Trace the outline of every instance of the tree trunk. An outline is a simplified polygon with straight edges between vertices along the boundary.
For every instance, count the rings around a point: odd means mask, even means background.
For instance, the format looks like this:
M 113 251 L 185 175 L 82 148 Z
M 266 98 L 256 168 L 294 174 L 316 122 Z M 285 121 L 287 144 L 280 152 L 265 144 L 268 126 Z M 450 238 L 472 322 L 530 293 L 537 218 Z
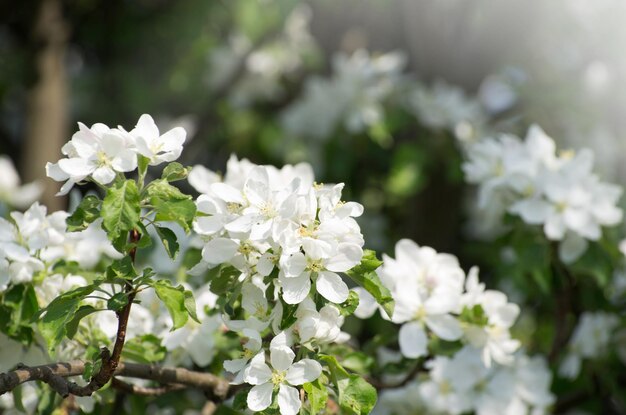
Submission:
M 68 95 L 67 80 L 64 62 L 68 35 L 67 25 L 63 18 L 61 0 L 42 0 L 33 34 L 37 48 L 36 59 L 37 80 L 30 92 L 28 106 L 27 124 L 23 146 L 22 173 L 24 181 L 39 180 L 46 186 L 41 200 L 52 211 L 64 208 L 65 200 L 54 196 L 60 185 L 45 176 L 45 162 L 59 160 L 60 149 L 67 139 L 68 109 Z

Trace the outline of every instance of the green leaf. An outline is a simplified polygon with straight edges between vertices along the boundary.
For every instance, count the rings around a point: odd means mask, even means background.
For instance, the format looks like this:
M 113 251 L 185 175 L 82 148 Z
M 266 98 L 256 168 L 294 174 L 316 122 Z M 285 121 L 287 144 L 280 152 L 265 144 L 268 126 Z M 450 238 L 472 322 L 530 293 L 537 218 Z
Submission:
M 122 354 L 123 359 L 145 364 L 157 363 L 165 359 L 167 352 L 166 348 L 162 346 L 159 338 L 151 334 L 146 334 L 146 335 L 134 337 L 126 342 Z
M 176 162 L 172 162 L 165 167 L 162 174 L 161 178 L 169 182 L 178 181 L 187 178 L 189 173 L 189 169 L 184 167 L 180 163 Z
M 318 355 L 318 359 L 324 362 L 329 368 L 331 374 L 331 378 L 337 389 L 339 400 L 339 404 L 343 413 L 358 415 L 365 414 L 369 414 L 375 405 L 377 398 L 376 389 L 359 376 L 350 374 L 342 367 L 334 356 L 326 355 Z
M 148 168 L 150 161 L 150 159 L 140 154 L 138 154 L 138 169 L 139 175 L 144 176 Z
M 354 281 L 370 293 L 383 308 L 389 316 L 393 315 L 395 303 L 388 288 L 383 285 L 375 271 L 383 262 L 378 260 L 374 251 L 369 250 L 365 250 L 361 263 L 345 273 Z
M 297 315 L 296 315 L 298 308 L 298 304 L 288 304 L 281 300 L 283 307 L 283 311 L 282 318 L 280 324 L 280 329 L 285 330 L 289 328 L 296 323 L 297 319 Z
M 359 299 L 358 295 L 354 290 L 350 290 L 348 298 L 344 303 L 338 304 L 338 308 L 343 316 L 348 316 L 353 314 L 359 304 Z
M 185 298 L 184 299 L 184 304 L 185 308 L 189 314 L 190 317 L 195 321 L 199 323 L 201 323 L 201 322 L 198 318 L 196 310 L 197 309 L 195 300 L 192 292 L 188 290 L 185 290 L 184 293 Z
M 233 401 L 233 408 L 237 410 L 245 410 L 248 408 L 247 403 L 247 398 L 249 391 L 249 389 L 245 389 L 238 391 L 235 395 Z
M 131 180 L 117 183 L 114 187 L 108 189 L 105 197 L 102 203 L 101 215 L 103 219 L 103 226 L 112 241 L 119 240 L 120 235 L 126 237 L 126 233 L 136 228 L 140 218 L 140 202 L 139 193 L 135 181 Z
M 189 317 L 189 312 L 187 308 L 187 297 L 183 286 L 173 287 L 169 281 L 165 280 L 159 280 L 154 283 L 154 287 L 157 295 L 166 307 L 173 321 L 172 331 L 184 326 L 187 322 Z
M 328 399 L 328 392 L 325 386 L 318 379 L 313 382 L 304 384 L 303 388 L 307 394 L 310 405 L 310 410 L 311 414 L 317 414 L 326 408 L 326 404 Z
M 343 413 L 359 415 L 369 414 L 375 406 L 377 399 L 377 394 L 376 389 L 361 377 L 357 375 L 350 375 L 347 379 L 343 379 L 338 382 L 339 400 L 339 404 Z
M 212 292 L 218 295 L 222 295 L 226 293 L 231 291 L 236 284 L 238 279 L 241 275 L 241 271 L 237 270 L 237 269 L 230 265 L 224 265 L 216 268 L 210 280 L 210 288 Z
M 179 251 L 179 246 L 176 235 L 171 229 L 164 227 L 154 226 L 160 239 L 167 253 L 171 259 L 175 259 Z
M 128 294 L 124 292 L 118 292 L 111 297 L 107 302 L 107 309 L 115 312 L 119 311 L 125 307 L 128 303 Z
M 96 195 L 87 195 L 82 200 L 79 205 L 71 215 L 66 219 L 67 229 L 70 232 L 81 231 L 87 228 L 93 222 L 100 217 L 100 213 L 99 209 L 102 201 Z
M 375 362 L 374 358 L 362 352 L 357 351 L 353 351 L 344 356 L 342 360 L 343 367 L 360 374 L 365 375 L 371 372 L 371 368 L 374 366 Z
M 29 345 L 33 339 L 33 330 L 31 326 L 33 317 L 39 310 L 36 294 L 31 284 L 20 284 L 10 287 L 0 298 L 0 331 L 25 345 Z
M 54 350 L 68 332 L 68 327 L 74 318 L 79 308 L 80 304 L 85 297 L 94 291 L 95 285 L 89 285 L 84 287 L 80 287 L 62 294 L 56 298 L 45 308 L 36 313 L 34 319 L 45 313 L 39 322 L 42 335 L 47 342 L 50 351 Z
M 106 276 L 108 280 L 113 280 L 117 278 L 125 280 L 130 280 L 134 278 L 138 275 L 133 265 L 132 260 L 128 255 L 120 259 L 115 260 L 107 267 L 106 272 Z
M 483 307 L 479 303 L 470 308 L 466 306 L 463 309 L 458 319 L 462 322 L 483 327 L 488 324 L 488 318 L 484 311 Z
M 92 306 L 88 305 L 82 305 L 76 312 L 73 317 L 68 323 L 66 327 L 66 334 L 69 339 L 73 339 L 78 329 L 80 321 L 87 316 L 96 312 L 101 311 L 100 309 L 97 309 Z
M 196 206 L 191 196 L 183 194 L 180 190 L 169 184 L 165 179 L 159 179 L 152 182 L 146 189 L 149 201 L 156 211 L 155 221 L 172 221 L 177 223 L 182 226 L 187 233 L 190 231 L 196 212 Z
M 88 361 L 84 363 L 84 371 L 82 375 L 83 380 L 87 382 L 91 379 L 92 375 L 94 372 L 94 365 L 92 362 Z

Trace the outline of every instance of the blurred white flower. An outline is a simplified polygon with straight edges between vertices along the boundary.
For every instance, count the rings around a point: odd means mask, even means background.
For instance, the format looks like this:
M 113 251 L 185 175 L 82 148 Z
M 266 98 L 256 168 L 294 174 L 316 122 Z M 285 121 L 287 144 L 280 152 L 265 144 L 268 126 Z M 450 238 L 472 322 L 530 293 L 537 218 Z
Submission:
M 5 203 L 12 207 L 23 209 L 31 204 L 40 197 L 43 190 L 41 183 L 35 182 L 22 185 L 18 174 L 13 163 L 9 157 L 4 155 L 0 155 L 0 201 Z

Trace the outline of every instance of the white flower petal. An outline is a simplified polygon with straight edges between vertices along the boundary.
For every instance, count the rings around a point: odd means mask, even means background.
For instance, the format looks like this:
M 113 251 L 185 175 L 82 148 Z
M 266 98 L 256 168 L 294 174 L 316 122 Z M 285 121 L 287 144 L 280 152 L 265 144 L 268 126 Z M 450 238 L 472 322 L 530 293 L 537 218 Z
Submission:
M 326 268 L 331 271 L 336 272 L 345 272 L 352 268 L 356 265 L 359 264 L 363 255 L 363 251 L 361 247 L 355 244 L 343 243 L 337 247 L 338 254 L 329 259 L 326 263 Z
M 426 317 L 425 321 L 427 326 L 439 337 L 445 340 L 452 341 L 458 340 L 462 336 L 463 332 L 459 323 L 458 320 L 448 313 L 444 315 L 434 315 Z
M 399 332 L 399 341 L 400 349 L 403 355 L 408 358 L 418 358 L 427 354 L 427 336 L 420 322 L 409 322 L 402 326 Z
M 287 278 L 283 276 L 278 276 L 283 290 L 282 296 L 285 302 L 289 304 L 298 304 L 306 298 L 310 291 L 311 283 L 309 275 L 305 273 L 299 277 L 295 277 Z
M 295 353 L 289 347 L 280 345 L 271 348 L 270 353 L 270 358 L 272 366 L 275 370 L 281 371 L 285 371 L 290 368 L 295 357 Z
M 269 367 L 265 362 L 265 355 L 263 351 L 255 356 L 251 361 L 245 372 L 245 381 L 250 384 L 255 385 L 259 385 L 269 381 L 272 375 L 272 371 Z
M 257 412 L 265 409 L 271 405 L 272 401 L 273 385 L 270 383 L 265 383 L 260 385 L 255 386 L 250 390 L 248 394 L 247 399 L 248 408 L 253 411 Z
M 338 304 L 346 301 L 349 295 L 349 290 L 347 286 L 340 276 L 335 273 L 326 271 L 321 271 L 318 275 L 316 286 L 318 292 L 325 298 L 330 301 Z
M 215 265 L 224 263 L 232 259 L 238 250 L 239 248 L 239 244 L 231 239 L 223 238 L 215 238 L 207 243 L 202 250 L 202 256 L 203 260 L 210 264 Z
M 108 184 L 112 182 L 115 178 L 115 173 L 110 167 L 104 166 L 98 168 L 92 173 L 92 177 L 100 184 Z
M 278 398 L 278 403 L 280 410 L 281 415 L 296 415 L 300 412 L 301 403 L 297 389 L 287 385 L 281 384 L 279 389 Z
M 286 375 L 286 380 L 291 384 L 297 386 L 308 382 L 312 382 L 320 376 L 322 372 L 322 366 L 317 361 L 310 359 L 302 359 L 290 367 Z

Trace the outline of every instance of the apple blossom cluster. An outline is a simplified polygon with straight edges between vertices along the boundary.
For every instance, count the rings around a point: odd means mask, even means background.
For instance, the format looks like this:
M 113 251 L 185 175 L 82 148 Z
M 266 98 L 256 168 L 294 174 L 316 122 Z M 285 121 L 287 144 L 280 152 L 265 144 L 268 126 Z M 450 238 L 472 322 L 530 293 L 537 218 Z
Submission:
M 71 140 L 62 147 L 62 153 L 66 156 L 57 163 L 47 163 L 46 168 L 47 176 L 55 180 L 65 182 L 58 195 L 67 194 L 76 183 L 91 180 L 101 185 L 108 185 L 118 176 L 137 169 L 139 155 L 148 159 L 149 165 L 153 166 L 176 160 L 181 154 L 186 137 L 186 131 L 180 126 L 161 134 L 151 115 L 143 114 L 135 127 L 129 133 L 122 127 L 112 128 L 100 123 L 95 124 L 90 128 L 79 122 L 79 131 L 74 134 Z
M 283 81 L 287 79 L 291 80 L 302 70 L 308 57 L 314 53 L 316 45 L 309 31 L 309 26 L 312 15 L 310 8 L 305 5 L 298 5 L 286 19 L 282 30 L 260 46 L 241 33 L 232 34 L 227 45 L 213 49 L 209 57 L 210 67 L 208 84 L 215 93 L 228 86 L 228 99 L 233 106 L 240 108 L 246 108 L 260 101 L 265 102 L 273 102 L 285 96 L 287 92 Z M 233 79 L 233 74 L 238 72 L 239 66 L 243 67 L 243 72 L 238 79 Z
M 240 284 L 241 305 L 245 313 L 245 319 L 235 319 L 225 316 L 225 324 L 229 329 L 240 333 L 245 339 L 241 358 L 225 361 L 224 368 L 235 376 L 233 383 L 245 382 L 254 385 L 247 398 L 250 410 L 260 411 L 272 404 L 272 391 L 278 387 L 278 403 L 282 414 L 296 414 L 300 407 L 299 394 L 293 387 L 315 380 L 322 371 L 318 362 L 306 359 L 293 363 L 295 355 L 291 348 L 294 343 L 317 345 L 345 340 L 347 335 L 340 330 L 343 318 L 337 305 L 348 300 L 350 290 L 339 274 L 347 271 L 359 264 L 363 256 L 363 237 L 355 219 L 364 211 L 359 203 L 341 201 L 342 185 L 322 185 L 314 183 L 312 170 L 309 164 L 288 165 L 279 170 L 271 166 L 260 166 L 233 156 L 229 159 L 224 179 L 200 166 L 193 167 L 188 180 L 201 194 L 197 200 L 198 216 L 194 223 L 194 230 L 203 239 L 202 260 L 190 272 L 197 273 L 219 266 L 232 268 L 236 277 L 235 286 Z M 268 346 L 272 368 L 265 364 L 266 351 L 263 347 L 262 335 L 269 327 L 276 335 Z M 281 329 L 281 323 L 288 307 L 295 310 L 292 324 Z M 327 303 L 318 307 L 315 300 L 323 300 Z
M 115 258 L 119 255 L 110 244 L 105 233 L 96 222 L 83 231 L 79 232 L 67 232 L 65 219 L 69 216 L 67 212 L 59 211 L 48 215 L 46 207 L 36 202 L 23 213 L 15 211 L 11 213 L 11 221 L 0 217 L 0 293 L 15 284 L 30 283 L 40 273 L 54 273 L 48 268 L 61 258 L 67 261 L 75 261 L 84 269 L 93 268 L 103 255 Z
M 602 227 L 617 225 L 622 219 L 623 213 L 617 204 L 622 192 L 621 187 L 601 181 L 593 172 L 593 153 L 588 150 L 555 154 L 555 142 L 536 125 L 530 128 L 524 140 L 506 133 L 496 138 L 487 138 L 467 147 L 466 161 L 463 165 L 466 182 L 478 185 L 477 209 L 481 214 L 482 234 L 496 233 L 506 213 L 517 216 L 530 225 L 541 225 L 547 239 L 559 242 L 559 255 L 564 262 L 571 263 L 581 256 L 587 249 L 588 241 L 598 241 L 602 235 Z
M 440 80 L 429 86 L 417 83 L 407 98 L 408 109 L 417 117 L 422 124 L 434 130 L 447 130 L 453 132 L 460 141 L 471 141 L 483 133 L 487 119 L 486 111 L 478 100 L 468 97 L 462 89 Z
M 381 281 L 390 291 L 395 301 L 395 308 L 391 318 L 381 309 L 382 316 L 401 326 L 398 339 L 401 353 L 408 358 L 414 359 L 429 355 L 428 342 L 429 333 L 445 341 L 460 341 L 478 350 L 484 365 L 488 368 L 493 361 L 505 365 L 513 362 L 515 353 L 520 345 L 519 341 L 511 338 L 509 330 L 519 315 L 520 309 L 516 304 L 510 303 L 504 293 L 485 289 L 485 285 L 478 280 L 478 269 L 474 267 L 466 277 L 456 258 L 452 255 L 438 253 L 430 247 L 420 247 L 411 240 L 405 239 L 397 243 L 395 249 L 395 259 L 385 255 L 383 264 L 377 271 Z M 357 288 L 361 301 L 355 313 L 359 318 L 369 318 L 379 307 L 373 298 L 362 289 Z
M 552 375 L 545 360 L 541 357 L 529 357 L 517 352 L 513 365 L 496 365 L 487 368 L 483 363 L 480 354 L 476 349 L 466 346 L 452 356 L 437 356 L 426 362 L 427 375 L 400 388 L 390 389 L 383 392 L 373 413 L 375 415 L 401 415 L 413 413 L 428 414 L 448 414 L 455 415 L 472 412 L 478 415 L 507 415 L 544 414 L 549 412 L 549 408 L 555 401 L 555 397 L 550 391 Z
M 313 77 L 306 81 L 304 96 L 290 106 L 282 117 L 283 125 L 286 131 L 296 136 L 308 137 L 320 140 L 324 140 L 330 137 L 337 127 L 342 127 L 353 133 L 360 133 L 381 122 L 384 118 L 385 112 L 384 107 L 386 102 L 399 92 L 403 80 L 402 71 L 406 63 L 406 56 L 398 52 L 392 52 L 373 57 L 366 50 L 358 50 L 350 56 L 339 54 L 333 59 L 333 75 L 330 79 Z
M 201 214 L 194 223 L 194 229 L 206 242 L 202 250 L 202 262 L 195 268 L 204 269 L 223 264 L 230 264 L 242 273 L 241 278 L 250 282 L 277 274 L 273 284 L 286 304 L 300 304 L 309 296 L 313 282 L 317 292 L 328 301 L 337 304 L 348 300 L 349 289 L 338 274 L 349 270 L 362 260 L 364 239 L 354 218 L 362 215 L 363 209 L 359 203 L 341 201 L 342 184 L 329 186 L 314 184 L 312 170 L 308 164 L 286 166 L 280 170 L 270 166 L 257 166 L 244 159 L 240 161 L 231 157 L 224 180 L 200 187 L 196 186 L 198 191 L 207 191 L 198 197 L 197 208 Z M 207 175 L 200 167 L 195 167 L 190 176 L 190 183 L 194 185 L 196 175 Z M 264 292 L 267 287 L 259 288 Z
M 583 359 L 591 359 L 599 357 L 605 353 L 620 322 L 619 317 L 614 314 L 598 311 L 600 312 L 586 312 L 581 315 L 567 348 L 568 351 L 559 368 L 559 375 L 570 379 L 574 379 L 578 377 L 580 373 Z

